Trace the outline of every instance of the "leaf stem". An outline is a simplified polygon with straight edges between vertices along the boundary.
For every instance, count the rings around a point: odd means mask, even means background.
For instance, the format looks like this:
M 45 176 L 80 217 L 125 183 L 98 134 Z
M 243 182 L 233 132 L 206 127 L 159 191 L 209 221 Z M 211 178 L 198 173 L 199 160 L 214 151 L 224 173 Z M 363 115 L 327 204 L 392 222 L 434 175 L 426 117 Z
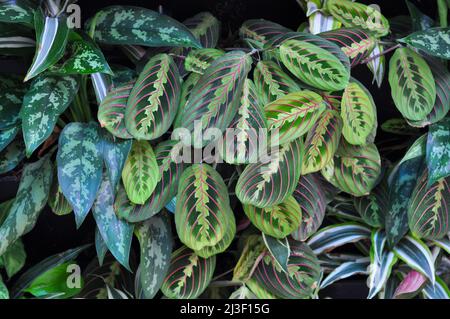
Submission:
M 394 46 L 390 48 L 389 48 L 378 54 L 371 57 L 367 58 L 364 60 L 359 63 L 361 64 L 366 64 L 371 61 L 385 55 L 386 54 L 399 48 L 403 46 L 400 44 L 398 44 Z

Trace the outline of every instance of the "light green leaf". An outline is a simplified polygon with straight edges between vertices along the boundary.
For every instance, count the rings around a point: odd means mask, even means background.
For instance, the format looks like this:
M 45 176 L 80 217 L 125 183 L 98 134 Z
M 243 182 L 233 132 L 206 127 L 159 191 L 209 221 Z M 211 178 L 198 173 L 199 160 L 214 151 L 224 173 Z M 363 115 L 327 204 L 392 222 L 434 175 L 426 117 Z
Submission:
M 9 278 L 13 277 L 16 274 L 24 267 L 26 260 L 26 252 L 22 241 L 23 240 L 19 239 L 14 242 L 0 258 L 3 265 Z

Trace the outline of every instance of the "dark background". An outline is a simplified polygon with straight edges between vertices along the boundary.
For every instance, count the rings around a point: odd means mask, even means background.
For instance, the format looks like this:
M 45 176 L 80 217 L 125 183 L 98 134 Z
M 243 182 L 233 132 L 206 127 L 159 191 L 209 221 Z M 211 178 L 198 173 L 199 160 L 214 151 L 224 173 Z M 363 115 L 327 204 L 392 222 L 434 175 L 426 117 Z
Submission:
M 202 11 L 209 11 L 222 22 L 222 37 L 236 32 L 245 20 L 253 18 L 262 18 L 273 21 L 295 30 L 305 19 L 305 14 L 294 0 L 161 0 L 134 1 L 118 0 L 107 1 L 102 0 L 78 0 L 81 9 L 83 22 L 103 7 L 116 4 L 143 6 L 155 10 L 161 5 L 165 14 L 169 15 L 178 20 L 182 21 Z M 54 215 L 47 207 L 42 213 L 33 231 L 23 237 L 24 242 L 27 253 L 27 268 L 49 256 L 86 243 L 93 243 L 94 237 L 95 223 L 92 216 L 88 217 L 80 229 L 76 230 L 73 214 L 61 217 Z M 369 88 L 377 105 L 379 121 L 380 125 L 385 119 L 398 115 L 392 102 L 386 78 L 381 88 L 371 84 L 371 74 L 365 66 L 361 66 L 352 71 L 352 75 Z M 406 5 L 403 0 L 373 1 L 360 0 L 360 2 L 368 4 L 373 3 L 380 5 L 383 14 L 388 18 L 408 14 Z M 0 201 L 14 197 L 18 185 L 17 179 L 9 177 L 0 177 Z M 22 61 L 10 61 L 4 62 L 0 61 L 0 72 L 22 72 L 28 68 Z M 412 1 L 425 13 L 434 18 L 436 14 L 435 0 L 424 0 L 420 1 Z M 361 297 L 361 290 L 356 288 L 354 282 L 342 283 L 348 285 L 343 297 Z

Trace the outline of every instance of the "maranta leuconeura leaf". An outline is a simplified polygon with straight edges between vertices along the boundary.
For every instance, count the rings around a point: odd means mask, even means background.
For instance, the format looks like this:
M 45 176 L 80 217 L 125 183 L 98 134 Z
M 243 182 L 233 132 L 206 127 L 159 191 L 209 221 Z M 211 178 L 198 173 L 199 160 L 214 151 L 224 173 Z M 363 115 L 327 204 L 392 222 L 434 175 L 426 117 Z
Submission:
M 124 166 L 122 173 L 122 179 L 127 194 L 130 201 L 135 204 L 144 204 L 150 197 L 161 177 L 155 154 L 150 144 L 146 141 L 142 141 L 134 140 L 132 147 Z
M 358 27 L 372 33 L 378 37 L 386 36 L 389 32 L 389 22 L 381 13 L 377 8 L 354 2 L 347 0 L 329 0 L 326 4 L 326 10 L 346 27 Z
M 428 28 L 425 30 L 417 31 L 398 41 L 404 42 L 410 45 L 416 49 L 422 50 L 428 54 L 439 58 L 446 59 L 450 59 L 450 28 L 446 27 L 447 28 Z
M 260 102 L 263 107 L 289 93 L 297 92 L 301 90 L 300 86 L 273 61 L 259 61 L 254 70 L 253 77 Z
M 344 91 L 341 103 L 341 115 L 343 122 L 342 134 L 348 143 L 355 145 L 365 145 L 368 141 L 369 136 L 370 136 L 377 124 L 376 111 L 376 107 L 370 92 L 360 83 L 356 81 L 351 81 Z
M 213 61 L 225 54 L 225 52 L 219 49 L 207 48 L 203 49 L 198 49 L 190 51 L 185 60 L 184 63 L 186 71 L 198 73 L 202 75 L 209 66 L 210 66 Z
M 184 112 L 185 107 L 191 94 L 192 90 L 200 79 L 202 75 L 197 73 L 192 73 L 188 75 L 188 76 L 183 82 L 181 88 L 181 94 L 179 106 L 177 113 L 173 122 L 173 126 L 176 127 L 182 127 L 181 119 Z
M 309 132 L 308 132 L 305 143 L 305 153 L 302 165 L 302 174 L 304 175 L 320 171 L 323 168 L 333 159 L 335 153 L 338 148 L 341 136 L 342 128 L 342 119 L 337 111 L 326 109 L 321 115 Z
M 208 12 L 201 12 L 190 18 L 186 19 L 183 23 L 191 32 L 204 48 L 215 48 L 218 42 L 220 34 L 220 21 L 214 16 Z
M 150 197 L 145 203 L 141 205 L 133 204 L 128 198 L 123 189 L 119 190 L 115 203 L 116 212 L 120 217 L 125 219 L 130 222 L 134 223 L 146 220 L 158 213 L 165 207 L 176 194 L 178 190 L 178 185 L 179 179 L 184 169 L 184 163 L 175 163 L 172 159 L 172 152 L 177 144 L 179 142 L 172 140 L 168 140 L 157 145 L 155 149 L 155 155 L 161 177 Z
M 244 85 L 237 114 L 230 125 L 230 132 L 233 132 L 232 136 L 226 135 L 223 144 L 219 145 L 219 151 L 225 162 L 232 164 L 244 164 L 257 162 L 259 152 L 257 151 L 266 149 L 267 143 L 267 120 L 256 93 L 255 85 L 250 79 L 246 79 Z
M 273 256 L 267 251 L 261 261 L 256 268 L 252 278 L 263 288 L 281 298 L 292 299 L 305 299 L 312 298 L 318 288 L 320 276 L 320 266 L 319 261 L 311 249 L 305 244 L 291 240 L 289 241 L 291 252 L 289 257 L 288 270 L 288 274 L 284 272 L 280 266 L 275 261 Z
M 339 46 L 346 56 L 348 56 L 351 61 L 352 66 L 357 64 L 367 57 L 372 51 L 375 45 L 376 41 L 374 37 L 370 33 L 358 28 L 342 28 L 334 30 L 321 33 L 318 35 Z
M 214 128 L 223 131 L 227 128 L 236 114 L 239 104 L 239 100 L 246 77 L 251 68 L 251 59 L 249 55 L 241 51 L 231 51 L 214 61 L 191 90 L 190 96 L 177 124 L 176 128 L 184 128 L 192 132 L 194 131 L 194 127 L 197 121 L 203 130 Z M 206 146 L 210 141 L 205 138 L 199 141 L 194 133 L 193 140 L 194 147 L 199 147 Z
M 36 4 L 33 3 L 27 0 L 2 0 L 0 3 L 0 21 L 8 23 L 22 23 L 28 26 L 33 27 L 33 15 Z
M 122 45 L 122 44 L 133 45 L 138 45 L 154 47 L 168 46 L 201 47 L 201 45 L 188 28 L 179 22 L 167 16 L 145 8 L 129 6 L 110 6 L 99 11 L 89 24 L 94 31 L 94 38 L 97 42 L 105 44 Z
M 354 205 L 356 209 L 366 224 L 376 228 L 383 228 L 385 224 L 385 216 L 388 212 L 389 198 L 389 189 L 387 184 L 385 181 L 381 181 L 372 191 L 368 196 L 354 197 Z
M 172 250 L 172 236 L 170 220 L 167 214 L 161 214 L 163 215 L 155 216 L 136 227 L 135 232 L 140 244 L 140 274 L 139 279 L 142 286 L 144 298 L 152 299 L 156 295 L 162 285 L 170 265 Z
M 296 139 L 307 133 L 311 128 L 325 109 L 326 105 L 322 97 L 314 92 L 306 90 L 288 94 L 267 105 L 264 109 L 268 123 L 269 131 L 279 130 L 279 144 L 281 145 Z
M 416 238 L 433 239 L 441 239 L 449 232 L 449 220 L 450 216 L 449 212 L 450 202 L 450 177 L 440 179 L 428 187 L 428 171 L 424 170 L 415 187 L 410 200 L 408 210 L 408 214 L 409 228 Z
M 389 81 L 392 93 L 392 97 L 397 108 L 402 114 L 406 118 L 410 120 L 417 121 L 423 120 L 432 110 L 436 100 L 436 87 L 434 77 L 426 61 L 419 55 L 409 48 L 398 48 L 395 52 L 390 61 L 389 70 Z
M 53 169 L 49 154 L 36 162 L 26 165 L 23 171 L 17 194 L 9 210 L 8 215 L 0 227 L 0 256 L 2 256 L 11 244 L 13 244 L 18 238 L 32 230 L 36 222 L 41 211 L 47 202 L 48 196 L 52 181 Z
M 230 206 L 228 190 L 220 174 L 207 164 L 194 164 L 185 170 L 181 176 L 178 188 L 177 203 L 175 214 L 175 222 L 178 236 L 183 243 L 190 248 L 197 251 L 207 247 L 216 245 L 222 240 L 227 230 L 228 224 L 234 220 L 233 213 Z
M 183 246 L 172 254 L 171 263 L 165 279 L 161 288 L 161 290 L 166 297 L 173 299 L 194 299 L 201 295 L 208 286 L 212 278 L 216 264 L 216 257 L 214 256 L 207 258 L 200 257 L 187 247 Z
M 101 126 L 108 130 L 110 133 L 119 138 L 126 139 L 132 138 L 131 134 L 127 130 L 125 124 L 125 113 L 129 96 L 134 85 L 134 83 L 130 83 L 119 87 L 112 88 L 101 102 L 99 106 L 97 118 Z
M 327 203 L 326 199 L 326 195 L 321 183 L 316 174 L 308 174 L 301 176 L 297 186 L 294 191 L 293 196 L 300 206 L 302 213 L 302 220 L 298 228 L 291 233 L 292 238 L 298 241 L 305 241 L 318 230 L 322 223 L 325 216 L 326 207 Z
M 233 271 L 233 281 L 237 281 L 245 283 L 250 279 L 253 273 L 255 267 L 260 260 L 259 259 L 262 255 L 267 249 L 260 235 L 250 235 L 245 239 L 245 243 L 238 261 Z
M 100 138 L 98 125 L 93 122 L 88 123 L 70 123 L 66 125 L 60 136 L 57 157 L 58 179 L 62 192 L 73 208 L 75 215 L 75 219 L 78 227 L 81 225 L 92 206 L 95 199 L 102 180 L 103 159 L 99 145 Z
M 72 76 L 65 76 L 63 77 L 46 75 L 37 77 L 31 84 L 30 88 L 24 96 L 20 116 L 22 120 L 22 129 L 27 151 L 27 156 L 30 156 L 52 133 L 59 116 L 63 113 L 72 102 L 78 91 L 79 84 L 76 78 Z
M 255 227 L 262 231 L 264 233 L 275 238 L 283 239 L 284 238 L 295 230 L 300 224 L 302 217 L 301 208 L 293 196 L 290 196 L 280 204 L 265 208 L 260 208 L 250 205 L 243 205 L 244 211 L 247 216 Z
M 375 186 L 381 172 L 381 161 L 379 152 L 375 144 L 368 144 L 365 146 L 355 146 L 347 143 L 343 140 L 341 140 L 339 147 L 334 158 L 322 171 L 323 176 L 330 182 L 341 190 L 354 196 L 361 196 L 368 195 Z
M 270 150 L 265 159 L 257 163 L 251 163 L 246 167 L 240 176 L 236 185 L 236 195 L 243 204 L 252 205 L 261 208 L 270 207 L 281 203 L 289 197 L 293 193 L 301 174 L 301 167 L 304 151 L 302 139 L 298 139 Z
M 416 136 L 420 134 L 420 130 L 418 128 L 412 127 L 408 123 L 404 118 L 392 118 L 387 120 L 381 125 L 381 127 L 382 131 L 396 135 L 407 135 Z
M 291 39 L 283 42 L 279 48 L 280 58 L 283 63 L 294 75 L 305 83 L 319 89 L 327 91 L 336 91 L 344 89 L 348 84 L 350 76 L 350 72 L 341 62 L 338 58 L 325 49 L 305 41 Z
M 255 47 L 260 49 L 271 39 L 277 35 L 280 35 L 293 30 L 291 30 L 274 22 L 262 19 L 252 19 L 244 22 L 241 27 L 239 31 L 240 38 L 246 42 L 250 47 Z
M 171 56 L 164 54 L 159 54 L 150 59 L 139 76 L 133 88 L 127 101 L 127 107 L 125 111 L 125 124 L 128 132 L 134 137 L 138 139 L 152 140 L 157 138 L 164 134 L 170 127 L 174 119 L 177 112 L 180 99 L 181 83 L 181 79 L 177 68 Z

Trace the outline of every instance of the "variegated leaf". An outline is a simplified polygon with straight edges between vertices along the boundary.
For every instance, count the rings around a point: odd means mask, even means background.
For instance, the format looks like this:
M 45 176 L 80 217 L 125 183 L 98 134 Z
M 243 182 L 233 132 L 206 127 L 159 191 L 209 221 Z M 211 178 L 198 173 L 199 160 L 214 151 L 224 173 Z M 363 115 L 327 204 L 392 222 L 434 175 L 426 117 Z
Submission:
M 31 84 L 30 88 L 24 96 L 20 116 L 22 120 L 22 129 L 28 157 L 43 143 L 49 138 L 53 131 L 56 123 L 59 117 L 67 108 L 71 104 L 77 93 L 79 85 L 77 79 L 71 76 L 58 77 L 45 75 L 37 77 Z
M 429 282 L 424 286 L 423 291 L 424 296 L 428 299 L 450 299 L 450 290 L 446 283 L 440 278 L 436 276 L 436 281 L 434 285 L 430 282 Z
M 289 240 L 286 238 L 282 239 L 278 239 L 270 236 L 263 233 L 262 236 L 266 247 L 274 259 L 275 263 L 277 263 L 279 267 L 281 267 L 286 274 L 290 273 L 289 272 L 288 268 L 290 252 L 290 247 Z
M 270 207 L 281 203 L 287 199 L 294 191 L 300 177 L 302 160 L 304 151 L 302 139 L 298 139 L 271 150 L 265 162 L 255 163 L 249 164 L 244 170 L 237 181 L 236 190 L 236 195 L 243 204 L 252 205 L 261 208 Z
M 385 251 L 380 257 L 380 260 L 373 260 L 371 257 L 371 263 L 369 267 L 369 272 L 370 272 L 368 281 L 369 289 L 368 299 L 371 299 L 377 295 L 381 290 L 385 284 L 391 273 L 394 264 L 398 261 L 394 253 L 389 251 Z
M 315 174 L 309 174 L 301 176 L 298 184 L 293 194 L 294 197 L 300 206 L 302 214 L 302 220 L 299 226 L 291 235 L 295 240 L 301 241 L 305 241 L 318 230 L 322 223 L 325 216 L 326 204 L 327 204 L 326 199 L 325 192 L 318 178 Z
M 377 185 L 369 195 L 354 198 L 354 205 L 356 209 L 366 224 L 370 225 L 372 227 L 383 228 L 385 224 L 385 217 L 388 211 L 389 199 L 389 191 L 387 183 L 383 181 Z
M 429 176 L 428 177 L 428 186 L 445 177 L 450 176 L 450 126 L 450 118 L 444 118 L 443 120 L 430 126 L 426 143 L 426 162 L 428 169 Z
M 245 79 L 251 67 L 251 59 L 249 55 L 241 51 L 231 51 L 214 61 L 191 90 L 190 96 L 177 124 L 176 128 L 185 128 L 193 133 L 195 123 L 198 122 L 203 130 L 210 128 L 214 128 L 223 131 L 227 128 L 233 119 L 237 112 L 239 104 L 239 97 L 241 95 Z M 194 147 L 200 147 L 205 146 L 210 142 L 206 138 L 201 140 L 194 133 L 193 140 Z
M 381 37 L 387 35 L 389 31 L 389 22 L 381 13 L 377 8 L 359 3 L 356 3 L 349 0 L 330 0 L 326 2 L 326 8 L 330 14 L 343 24 L 346 27 L 357 27 L 372 33 L 378 37 Z
M 214 16 L 208 12 L 201 12 L 190 18 L 186 19 L 183 23 L 191 32 L 204 48 L 215 48 L 218 42 L 220 34 L 220 21 Z
M 128 132 L 134 137 L 138 139 L 152 140 L 157 138 L 164 134 L 170 127 L 176 115 L 180 98 L 181 82 L 180 76 L 178 70 L 171 57 L 166 54 L 160 54 L 150 59 L 139 76 L 133 88 L 127 101 L 127 107 L 125 111 L 125 122 Z
M 304 160 L 302 164 L 302 174 L 306 175 L 312 173 L 317 172 L 324 168 L 333 158 L 338 148 L 341 137 L 342 125 L 342 120 L 337 111 L 326 109 L 321 115 L 321 116 L 308 133 L 305 143 L 305 151 Z
M 114 205 L 114 191 L 108 176 L 104 173 L 102 182 L 92 209 L 93 215 L 100 233 L 106 245 L 113 255 L 125 268 L 130 269 L 129 264 L 129 257 L 132 239 L 133 235 L 134 225 L 130 224 L 125 221 L 118 218 L 115 213 L 113 203 Z
M 235 266 L 233 273 L 233 281 L 245 283 L 249 281 L 252 276 L 256 266 L 260 262 L 262 257 L 267 249 L 260 235 L 249 235 L 245 240 L 245 242 L 237 264 Z
M 184 63 L 186 71 L 198 73 L 203 74 L 210 65 L 214 61 L 225 54 L 225 52 L 219 49 L 206 48 L 204 49 L 200 49 L 192 50 L 186 57 Z
M 121 45 L 121 44 L 134 45 L 138 45 L 154 47 L 167 46 L 202 47 L 198 41 L 186 26 L 169 17 L 148 9 L 140 7 L 126 6 L 110 6 L 99 11 L 90 23 L 89 27 L 96 31 L 94 33 L 94 38 L 98 43 Z
M 278 299 L 278 297 L 276 296 L 271 292 L 266 289 L 261 285 L 255 279 L 251 278 L 246 283 L 246 285 L 253 294 L 255 295 L 257 299 L 263 299 L 267 300 L 272 299 Z
M 17 127 L 13 127 L 9 129 L 1 130 L 0 133 L 0 152 L 4 150 L 15 138 L 20 130 L 20 128 L 18 125 Z
M 252 19 L 244 22 L 239 30 L 240 38 L 244 41 L 251 47 L 262 49 L 268 41 L 277 35 L 280 35 L 285 33 L 291 31 L 291 30 L 274 22 L 262 19 Z
M 104 98 L 101 102 L 98 109 L 98 120 L 101 126 L 108 130 L 110 133 L 119 138 L 126 139 L 132 138 L 131 134 L 127 130 L 125 124 L 125 114 L 127 106 L 127 102 L 134 84 L 130 83 L 119 87 L 114 87 Z
M 55 173 L 48 199 L 48 204 L 53 212 L 54 213 L 59 216 L 62 216 L 70 214 L 73 210 L 70 204 L 64 196 L 62 192 L 58 182 L 57 176 Z
M 392 97 L 397 108 L 405 118 L 415 121 L 419 121 L 425 119 L 432 110 L 436 100 L 436 87 L 433 75 L 430 68 L 425 60 L 419 55 L 409 48 L 398 48 L 395 52 L 390 61 L 389 70 L 389 81 L 391 88 Z
M 52 181 L 53 169 L 49 155 L 47 155 L 35 163 L 26 165 L 23 171 L 16 197 L 9 210 L 8 215 L 0 227 L 0 257 L 6 252 L 9 246 L 15 242 L 18 238 L 32 230 L 36 222 L 41 211 L 46 204 Z
M 286 200 L 279 204 L 264 208 L 260 208 L 247 204 L 243 205 L 244 211 L 247 216 L 256 228 L 257 228 L 267 235 L 280 239 L 284 238 L 298 228 L 300 224 L 302 216 L 301 208 L 293 196 L 289 196 Z
M 402 281 L 396 289 L 394 296 L 395 299 L 407 299 L 412 298 L 421 291 L 427 281 L 426 277 L 419 272 L 412 270 L 404 277 Z
M 174 120 L 173 125 L 175 127 L 183 127 L 183 123 L 181 121 L 182 115 L 183 117 L 184 110 L 189 98 L 192 91 L 192 90 L 200 79 L 202 75 L 197 73 L 191 73 L 183 82 L 181 88 L 181 94 L 179 106 L 176 116 Z
M 39 9 L 35 11 L 34 18 L 34 25 L 36 32 L 36 40 L 37 42 L 35 55 L 31 66 L 28 71 L 24 81 L 27 81 L 48 69 L 61 59 L 65 51 L 70 31 L 65 16 L 54 17 L 45 16 L 42 10 Z
M 150 144 L 146 141 L 142 141 L 134 140 L 131 150 L 129 154 L 122 172 L 122 179 L 127 194 L 130 201 L 135 204 L 144 204 L 149 199 L 161 177 L 155 154 Z
M 77 227 L 80 227 L 85 218 L 92 206 L 101 183 L 103 163 L 101 151 L 99 145 L 99 129 L 97 123 L 71 123 L 66 125 L 59 138 L 59 145 L 57 157 L 58 179 L 62 192 L 71 205 L 74 211 Z
M 411 136 L 419 135 L 420 131 L 419 129 L 410 126 L 407 121 L 403 118 L 392 118 L 390 119 L 385 121 L 381 126 L 382 131 L 392 134 L 397 135 L 413 135 Z
M 174 151 L 178 141 L 169 141 L 171 140 L 160 143 L 155 150 L 155 155 L 161 177 L 150 197 L 144 204 L 140 205 L 133 204 L 128 198 L 123 189 L 119 190 L 115 203 L 116 212 L 120 218 L 123 218 L 132 223 L 143 221 L 148 219 L 162 210 L 176 194 L 178 190 L 179 179 L 184 169 L 184 163 L 175 163 L 172 159 L 172 151 Z
M 2 92 L 0 94 L 0 130 L 10 129 L 15 127 L 19 124 L 20 120 L 20 111 L 22 104 L 23 97 L 23 93 L 21 89 L 15 88 L 9 88 L 7 89 L 2 89 Z
M 170 265 L 172 250 L 172 238 L 170 220 L 167 213 L 159 216 L 155 216 L 141 224 L 136 228 L 135 232 L 140 244 L 140 251 L 141 257 L 140 266 L 140 275 L 139 279 L 143 289 L 143 294 L 145 298 L 152 299 L 158 292 L 162 285 Z
M 368 141 L 369 137 L 376 127 L 377 121 L 376 107 L 370 92 L 360 83 L 356 81 L 351 81 L 343 93 L 341 105 L 341 114 L 343 122 L 343 126 L 342 133 L 347 142 L 354 145 L 365 145 Z
M 230 205 L 227 188 L 220 174 L 207 164 L 194 164 L 185 170 L 181 176 L 178 188 L 177 203 L 175 214 L 175 222 L 178 236 L 183 243 L 190 248 L 197 251 L 209 246 L 213 246 L 219 243 L 223 238 L 227 230 L 229 223 L 234 222 L 233 214 Z
M 18 166 L 21 161 L 25 158 L 25 145 L 21 138 L 17 138 L 4 149 L 0 153 L 0 174 L 3 174 L 9 172 Z
M 288 267 L 288 273 L 285 273 L 282 269 L 276 262 L 273 256 L 267 251 L 264 255 L 261 261 L 256 268 L 253 277 L 260 286 L 279 297 L 287 299 L 305 299 L 312 298 L 319 285 L 320 275 L 320 265 L 316 256 L 310 248 L 305 244 L 293 241 L 290 241 L 290 253 Z
M 291 39 L 283 42 L 279 48 L 281 61 L 294 75 L 305 83 L 319 89 L 327 91 L 336 91 L 344 89 L 348 84 L 350 76 L 350 72 L 338 58 L 325 49 L 305 41 Z
M 212 278 L 216 264 L 216 257 L 214 256 L 205 259 L 200 257 L 187 247 L 183 246 L 172 254 L 171 263 L 161 289 L 165 296 L 172 299 L 194 299 L 201 295 L 208 286 Z
M 367 258 L 362 259 L 343 263 L 336 268 L 321 282 L 320 287 L 322 289 L 336 282 L 336 281 L 344 279 L 355 275 L 366 274 L 368 273 L 369 262 Z
M 273 61 L 259 61 L 254 70 L 253 77 L 260 102 L 263 107 L 272 102 L 284 96 L 289 93 L 297 92 L 301 90 L 300 86 Z
M 376 83 L 379 88 L 381 87 L 385 75 L 386 69 L 386 55 L 382 54 L 384 49 L 384 45 L 380 43 L 377 43 L 372 51 L 367 58 L 371 60 L 367 64 L 368 69 L 370 70 L 373 75 L 372 83 Z
M 321 96 L 314 92 L 306 90 L 288 94 L 265 106 L 264 110 L 268 121 L 269 131 L 279 130 L 279 144 L 281 145 L 287 143 L 296 139 L 307 133 L 313 126 L 326 107 L 326 104 Z
M 244 85 L 237 114 L 229 126 L 229 132 L 233 132 L 232 136 L 226 134 L 222 145 L 218 145 L 220 154 L 225 161 L 230 164 L 242 164 L 253 163 L 258 160 L 258 150 L 265 150 L 267 145 L 267 135 L 265 130 L 267 129 L 267 120 L 256 93 L 255 85 L 250 79 L 246 79 Z
M 400 40 L 399 41 L 406 43 L 411 46 L 415 48 L 423 51 L 430 55 L 440 58 L 445 59 L 450 59 L 450 28 L 446 27 L 444 28 L 428 28 L 425 30 L 415 32 Z
M 22 23 L 28 26 L 33 27 L 33 15 L 36 4 L 30 1 L 26 0 L 2 0 L 0 3 L 0 21 L 10 23 Z

